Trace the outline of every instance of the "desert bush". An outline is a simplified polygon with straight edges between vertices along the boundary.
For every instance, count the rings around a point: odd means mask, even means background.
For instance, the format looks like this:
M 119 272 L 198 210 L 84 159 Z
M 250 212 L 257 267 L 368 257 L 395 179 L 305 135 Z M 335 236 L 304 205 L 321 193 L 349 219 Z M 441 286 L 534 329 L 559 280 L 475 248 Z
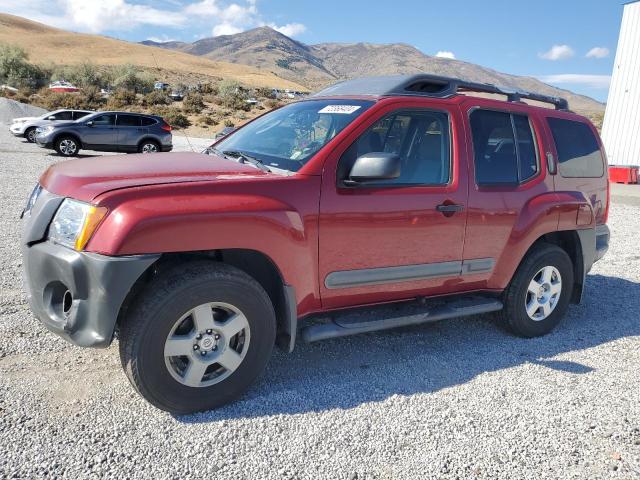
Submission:
M 107 101 L 107 109 L 116 110 L 131 106 L 135 104 L 137 99 L 136 95 L 133 91 L 124 89 L 119 89 L 110 96 Z
M 218 95 L 220 105 L 237 110 L 249 111 L 251 107 L 245 100 L 248 98 L 248 94 L 241 86 L 238 82 L 229 79 L 221 81 L 218 88 L 219 92 Z
M 88 87 L 77 93 L 54 92 L 46 88 L 41 89 L 37 94 L 29 97 L 29 103 L 39 106 L 48 110 L 54 110 L 64 108 L 72 109 L 95 110 L 102 108 L 105 102 L 101 96 L 97 87 Z
M 106 76 L 101 73 L 97 66 L 89 62 L 85 62 L 77 65 L 65 65 L 52 67 L 51 78 L 52 81 L 59 80 L 66 80 L 80 87 L 84 87 L 95 86 L 95 87 L 106 86 L 107 82 Z
M 235 126 L 234 122 L 229 119 L 225 119 L 224 124 L 225 127 L 233 127 Z
M 280 107 L 282 105 L 281 102 L 275 99 L 267 99 L 265 102 L 265 106 L 270 109 L 272 109 Z
M 204 84 L 200 84 L 198 90 L 201 94 L 206 95 L 214 95 L 214 96 L 218 95 L 218 86 L 212 83 L 202 83 Z
M 275 97 L 273 90 L 273 89 L 266 87 L 261 87 L 256 89 L 255 94 L 257 97 L 270 99 L 274 99 Z
M 160 90 L 154 90 L 142 97 L 141 104 L 148 107 L 155 105 L 169 105 L 172 103 L 172 99 L 164 92 Z
M 155 105 L 151 110 L 152 114 L 161 116 L 166 122 L 174 128 L 178 129 L 190 127 L 191 123 L 188 119 L 178 108 L 174 107 L 168 107 Z
M 116 68 L 113 74 L 113 84 L 117 89 L 124 90 L 128 90 L 134 92 L 147 92 L 153 90 L 154 77 L 147 72 L 142 71 L 132 65 L 129 64 Z
M 197 123 L 203 126 L 214 126 L 218 124 L 218 122 L 215 118 L 214 116 L 205 114 L 198 117 Z
M 187 113 L 200 113 L 205 107 L 202 94 L 190 92 L 184 97 L 183 102 L 183 111 Z
M 43 85 L 46 81 L 46 73 L 39 67 L 28 62 L 28 54 L 21 48 L 16 46 L 5 44 L 0 44 L 0 84 L 7 84 L 16 88 L 23 89 L 33 89 Z

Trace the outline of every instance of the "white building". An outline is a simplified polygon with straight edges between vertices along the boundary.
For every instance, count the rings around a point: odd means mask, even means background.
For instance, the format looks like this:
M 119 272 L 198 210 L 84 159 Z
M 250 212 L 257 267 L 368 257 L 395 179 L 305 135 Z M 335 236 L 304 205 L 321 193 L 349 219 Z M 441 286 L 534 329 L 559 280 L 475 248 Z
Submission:
M 640 165 L 640 0 L 625 5 L 607 104 L 602 132 L 602 137 L 610 165 Z

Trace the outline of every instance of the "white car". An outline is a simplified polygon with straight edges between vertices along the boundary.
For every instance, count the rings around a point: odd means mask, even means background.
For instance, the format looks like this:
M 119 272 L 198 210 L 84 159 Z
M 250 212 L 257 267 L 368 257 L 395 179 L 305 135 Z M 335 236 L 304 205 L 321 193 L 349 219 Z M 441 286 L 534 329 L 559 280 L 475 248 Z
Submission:
M 52 122 L 61 121 L 74 121 L 94 112 L 83 110 L 76 110 L 63 109 L 49 112 L 37 117 L 26 117 L 14 118 L 10 126 L 10 131 L 14 136 L 26 138 L 28 142 L 35 142 L 36 129 Z

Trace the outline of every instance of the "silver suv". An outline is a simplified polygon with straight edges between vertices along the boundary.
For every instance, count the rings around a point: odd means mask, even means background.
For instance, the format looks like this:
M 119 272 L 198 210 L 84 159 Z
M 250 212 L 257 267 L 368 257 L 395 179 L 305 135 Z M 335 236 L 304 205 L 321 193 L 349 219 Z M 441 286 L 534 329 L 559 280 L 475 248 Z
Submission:
M 81 149 L 110 152 L 141 153 L 167 152 L 172 150 L 172 141 L 171 126 L 159 116 L 148 115 L 124 112 L 97 112 L 74 122 L 67 122 L 48 125 L 37 129 L 35 139 L 37 144 L 44 148 L 55 149 L 60 155 L 68 157 L 77 155 Z

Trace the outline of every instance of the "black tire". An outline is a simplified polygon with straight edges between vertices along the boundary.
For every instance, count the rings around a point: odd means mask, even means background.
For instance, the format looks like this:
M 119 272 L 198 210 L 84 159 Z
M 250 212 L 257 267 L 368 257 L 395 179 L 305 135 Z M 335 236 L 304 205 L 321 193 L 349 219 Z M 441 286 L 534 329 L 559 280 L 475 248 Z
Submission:
M 24 138 L 30 143 L 35 143 L 36 128 L 34 127 L 30 127 L 24 131 Z
M 70 157 L 77 156 L 80 150 L 80 145 L 77 139 L 71 136 L 65 136 L 63 135 L 55 140 L 54 147 L 57 153 L 62 156 L 66 157 Z
M 276 330 L 275 313 L 269 297 L 259 283 L 241 270 L 221 263 L 198 261 L 174 268 L 154 279 L 136 299 L 120 326 L 120 356 L 124 370 L 132 385 L 145 399 L 158 408 L 176 414 L 184 414 L 213 409 L 233 401 L 244 393 L 265 368 L 274 346 Z M 175 379 L 165 362 L 164 352 L 165 342 L 177 320 L 195 306 L 214 301 L 223 302 L 238 307 L 246 316 L 250 329 L 250 341 L 244 358 L 235 371 L 218 383 L 209 386 L 195 387 L 187 386 Z
M 153 140 L 145 140 L 140 143 L 140 144 L 138 148 L 138 153 L 159 153 L 161 148 L 158 142 Z M 155 147 L 155 151 L 151 150 Z
M 554 245 L 546 244 L 540 244 L 530 250 L 518 268 L 503 296 L 504 308 L 498 313 L 502 323 L 517 335 L 530 338 L 545 335 L 555 328 L 564 316 L 569 304 L 574 284 L 573 264 L 567 253 L 562 249 Z M 527 302 L 532 296 L 528 293 L 530 283 L 539 271 L 548 266 L 554 267 L 559 273 L 561 278 L 561 291 L 553 309 L 546 318 L 535 320 L 527 314 Z

